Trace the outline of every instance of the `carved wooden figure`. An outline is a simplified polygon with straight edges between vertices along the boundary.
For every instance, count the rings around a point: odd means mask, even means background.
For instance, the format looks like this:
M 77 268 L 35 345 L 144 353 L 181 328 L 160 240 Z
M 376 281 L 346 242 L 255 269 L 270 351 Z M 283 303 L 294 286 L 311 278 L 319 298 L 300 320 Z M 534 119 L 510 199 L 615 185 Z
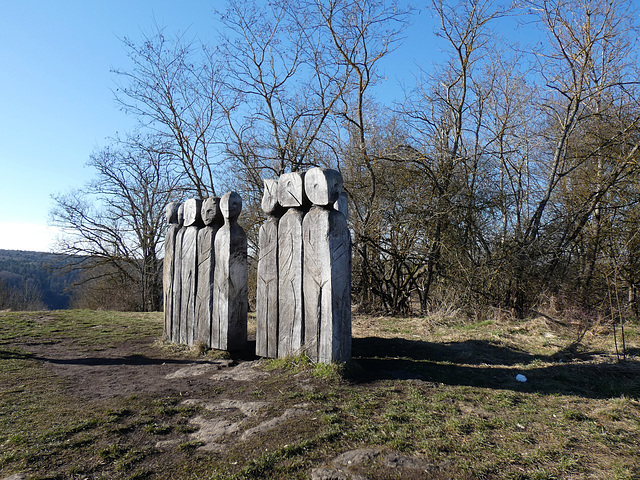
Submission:
M 285 208 L 301 208 L 309 205 L 309 201 L 305 195 L 304 182 L 304 175 L 299 172 L 291 172 L 281 175 L 278 181 L 278 203 Z
M 256 317 L 257 322 L 256 329 L 256 354 L 260 356 L 276 358 L 278 351 L 278 324 L 279 320 L 278 289 L 278 214 L 280 209 L 278 201 L 278 180 L 267 178 L 264 182 L 264 192 L 262 202 L 262 209 L 269 216 L 259 231 L 259 256 L 257 268 Z
M 201 224 L 201 209 L 202 201 L 194 198 L 187 200 L 184 204 L 184 232 L 182 237 L 181 256 L 181 291 L 180 332 L 179 343 L 192 345 L 194 341 L 194 333 L 196 310 L 197 274 L 197 247 L 198 231 Z
M 204 226 L 198 231 L 197 244 L 197 281 L 196 304 L 196 313 L 194 331 L 194 342 L 199 342 L 211 348 L 211 332 L 213 308 L 213 286 L 215 266 L 214 244 L 216 234 L 223 223 L 223 218 L 219 206 L 220 199 L 216 197 L 209 197 L 202 201 L 201 215 Z
M 278 230 L 279 319 L 278 330 L 278 348 L 277 357 L 282 358 L 299 353 L 303 339 L 303 317 L 304 313 L 303 294 L 303 223 L 304 213 L 299 208 L 290 208 L 279 221 Z
M 178 209 L 178 223 L 181 227 L 176 233 L 174 249 L 173 289 L 172 296 L 172 327 L 170 340 L 176 343 L 180 342 L 181 313 L 182 281 L 182 241 L 184 233 L 184 204 L 181 204 Z
M 176 202 L 170 202 L 165 209 L 166 219 L 169 224 L 165 238 L 164 245 L 163 276 L 163 296 L 164 318 L 164 337 L 167 341 L 172 339 L 173 298 L 174 276 L 174 258 L 176 238 L 177 234 L 180 229 L 180 225 L 178 222 L 178 212 L 179 204 Z
M 343 181 L 342 176 L 339 172 L 335 170 L 316 167 L 309 170 L 305 175 L 304 181 L 305 187 L 305 193 L 311 203 L 315 206 L 332 207 L 339 199 L 342 191 Z
M 237 220 L 242 208 L 242 201 L 239 195 L 233 191 L 224 195 L 220 201 L 220 209 L 225 221 L 224 225 L 218 230 L 215 240 L 215 261 L 213 303 L 212 337 L 211 342 L 212 347 L 225 350 L 236 350 L 245 347 L 247 336 L 248 283 L 247 264 L 247 238 L 243 229 L 238 225 Z
M 315 205 L 304 218 L 303 226 L 304 275 L 303 280 L 305 315 L 305 349 L 312 360 L 324 363 L 340 362 L 349 360 L 351 353 L 351 321 L 350 298 L 351 262 L 351 242 L 345 215 L 333 208 L 334 203 L 338 200 L 342 186 L 342 179 L 340 173 L 333 170 L 315 168 L 306 173 L 305 180 L 305 189 L 310 200 Z

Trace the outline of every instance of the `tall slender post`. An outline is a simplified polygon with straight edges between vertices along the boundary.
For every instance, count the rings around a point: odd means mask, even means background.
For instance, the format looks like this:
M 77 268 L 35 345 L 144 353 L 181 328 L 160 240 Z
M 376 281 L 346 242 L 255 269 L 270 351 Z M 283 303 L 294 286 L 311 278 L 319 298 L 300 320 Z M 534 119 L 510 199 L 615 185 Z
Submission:
M 225 223 L 218 231 L 215 238 L 215 260 L 212 333 L 211 343 L 212 347 L 227 350 L 237 350 L 245 347 L 247 339 L 248 281 L 247 264 L 247 238 L 243 229 L 238 225 L 237 220 L 242 208 L 242 200 L 236 192 L 228 192 L 220 199 L 220 207 Z
M 182 277 L 182 243 L 184 232 L 184 204 L 181 204 L 178 209 L 178 224 L 180 228 L 176 233 L 174 249 L 173 289 L 172 296 L 172 320 L 171 341 L 175 343 L 180 343 L 181 317 Z
M 164 336 L 165 340 L 172 340 L 173 304 L 175 249 L 176 237 L 180 227 L 178 216 L 178 211 L 180 204 L 176 202 L 170 202 L 166 207 L 165 213 L 166 219 L 169 224 L 165 238 L 164 245 L 163 276 L 163 298 L 164 320 Z
M 345 214 L 333 209 L 342 189 L 342 177 L 338 171 L 326 169 L 314 168 L 307 172 L 305 179 L 305 190 L 309 199 L 314 205 L 303 221 L 304 276 L 303 280 L 305 315 L 305 350 L 312 360 L 324 363 L 344 362 L 351 358 L 351 310 L 350 295 L 351 273 L 351 242 Z
M 181 278 L 182 282 L 181 287 L 182 291 L 181 295 L 180 330 L 180 343 L 192 345 L 194 341 L 194 332 L 196 312 L 197 270 L 197 247 L 198 231 L 201 224 L 201 209 L 202 201 L 194 198 L 187 200 L 184 204 L 184 231 L 182 239 L 181 252 Z
M 256 304 L 256 354 L 265 357 L 276 358 L 278 353 L 279 306 L 278 289 L 279 268 L 278 259 L 278 225 L 281 209 L 278 199 L 278 179 L 265 179 L 264 184 L 264 191 L 261 207 L 268 217 L 264 224 L 259 229 L 259 255 L 257 269 Z
M 194 342 L 198 342 L 211 348 L 211 339 L 213 308 L 213 288 L 215 265 L 215 256 L 214 251 L 216 234 L 224 222 L 219 206 L 220 199 L 216 197 L 209 197 L 202 201 L 201 215 L 204 227 L 199 230 L 197 242 L 197 283 L 196 306 L 196 319 L 194 329 Z

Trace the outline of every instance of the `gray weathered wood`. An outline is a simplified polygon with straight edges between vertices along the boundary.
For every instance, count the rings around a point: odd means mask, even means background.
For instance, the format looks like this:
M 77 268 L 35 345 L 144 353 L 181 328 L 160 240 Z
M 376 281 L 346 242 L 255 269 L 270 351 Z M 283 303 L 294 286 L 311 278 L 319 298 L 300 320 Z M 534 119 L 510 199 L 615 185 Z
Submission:
M 334 209 L 340 212 L 348 219 L 348 215 L 349 211 L 348 206 L 348 197 L 346 193 L 347 192 L 341 192 L 338 199 L 334 204 Z
M 201 214 L 202 204 L 202 200 L 194 198 L 191 198 L 184 202 L 183 207 L 183 225 L 186 227 L 193 226 L 198 227 L 202 226 L 202 219 Z
M 242 208 L 242 201 L 239 195 L 233 191 L 224 195 L 220 201 L 220 208 L 225 219 L 225 224 L 218 230 L 215 240 L 215 259 L 216 263 L 214 277 L 212 336 L 211 346 L 225 350 L 235 350 L 245 348 L 247 337 L 248 283 L 247 262 L 247 239 L 244 230 L 238 225 L 237 220 Z
M 257 268 L 256 315 L 256 354 L 265 357 L 276 358 L 278 349 L 278 321 L 279 317 L 278 298 L 278 221 L 276 217 L 270 216 L 260 228 L 259 233 L 259 256 Z
M 300 208 L 309 204 L 308 200 L 305 194 L 304 187 L 304 177 L 299 171 L 282 174 L 278 180 L 278 202 L 282 207 L 289 208 L 291 207 Z
M 197 244 L 199 225 L 201 221 L 200 211 L 202 202 L 198 199 L 188 199 L 184 205 L 184 231 L 182 239 L 181 268 L 181 287 L 182 291 L 181 295 L 180 330 L 180 343 L 192 345 L 194 340 L 194 334 L 196 310 L 197 276 Z
M 342 176 L 338 171 L 330 169 L 326 169 L 315 167 L 306 172 L 304 179 L 304 185 L 305 193 L 309 200 L 313 205 L 326 206 L 332 206 L 339 198 L 343 184 Z
M 263 180 L 264 186 L 261 207 L 265 214 L 279 216 L 279 212 L 282 207 L 279 203 L 278 198 L 278 187 L 279 181 L 276 179 L 267 179 Z
M 211 332 L 213 301 L 213 282 L 215 267 L 214 242 L 216 234 L 222 224 L 223 219 L 219 207 L 219 197 L 209 197 L 202 202 L 202 219 L 205 226 L 199 230 L 197 244 L 197 260 L 198 266 L 197 279 L 196 312 L 194 335 L 194 343 L 198 342 L 211 348 Z
M 350 298 L 351 260 L 351 242 L 345 216 L 335 210 L 314 206 L 305 217 L 303 223 L 303 231 L 304 271 L 303 282 L 305 314 L 305 350 L 312 360 L 324 363 L 330 363 L 348 361 L 351 355 L 351 321 Z
M 184 204 L 181 204 L 178 209 L 178 223 L 181 227 L 176 234 L 174 249 L 174 261 L 172 307 L 172 322 L 171 341 L 179 344 L 180 340 L 181 315 L 182 277 L 181 273 L 182 267 L 182 241 L 184 233 L 183 221 L 184 219 Z
M 164 245 L 163 274 L 163 298 L 164 320 L 164 331 L 163 335 L 166 340 L 171 340 L 172 336 L 173 293 L 173 286 L 174 260 L 176 235 L 180 228 L 178 221 L 178 212 L 179 204 L 175 202 L 171 202 L 166 207 L 166 219 L 169 224 L 165 238 Z
M 303 252 L 302 229 L 304 213 L 300 210 L 293 208 L 287 211 L 278 224 L 279 315 L 278 334 L 278 357 L 282 358 L 299 353 L 302 345 L 303 335 L 303 318 L 304 312 L 302 287 L 303 283 Z

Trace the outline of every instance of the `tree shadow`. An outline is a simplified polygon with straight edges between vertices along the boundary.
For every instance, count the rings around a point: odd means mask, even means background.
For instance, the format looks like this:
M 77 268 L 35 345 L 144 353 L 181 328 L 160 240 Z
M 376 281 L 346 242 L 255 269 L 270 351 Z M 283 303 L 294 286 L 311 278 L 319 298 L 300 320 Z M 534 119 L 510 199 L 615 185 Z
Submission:
M 173 365 L 200 364 L 210 363 L 210 360 L 195 360 L 172 358 L 161 358 L 151 357 L 140 354 L 134 354 L 122 356 L 110 357 L 106 356 L 82 357 L 73 357 L 59 358 L 40 355 L 34 353 L 0 349 L 0 360 L 7 360 L 11 359 L 24 360 L 33 360 L 51 364 L 62 365 L 104 366 L 145 366 L 171 364 Z
M 623 395 L 640 397 L 640 362 L 628 355 L 628 360 L 616 363 L 588 362 L 601 352 L 581 352 L 571 361 L 565 361 L 562 357 L 566 352 L 549 356 L 534 355 L 523 350 L 485 341 L 473 340 L 461 342 L 435 343 L 394 338 L 390 339 L 369 337 L 353 339 L 353 357 L 354 367 L 350 379 L 358 383 L 366 383 L 389 379 L 412 380 L 453 385 L 543 393 L 576 395 L 591 398 L 606 398 Z M 525 374 L 527 381 L 523 383 L 516 380 L 516 374 Z M 518 369 L 517 364 L 527 368 Z
M 11 350 L 0 349 L 0 360 L 5 360 L 16 359 L 20 360 L 33 359 L 35 354 L 22 352 Z
M 82 357 L 60 358 L 50 358 L 39 356 L 32 356 L 31 359 L 38 360 L 52 364 L 65 365 L 102 366 L 144 366 L 170 364 L 177 365 L 204 363 L 210 363 L 205 361 L 183 359 L 167 358 L 154 358 L 139 354 L 133 354 L 119 357 Z

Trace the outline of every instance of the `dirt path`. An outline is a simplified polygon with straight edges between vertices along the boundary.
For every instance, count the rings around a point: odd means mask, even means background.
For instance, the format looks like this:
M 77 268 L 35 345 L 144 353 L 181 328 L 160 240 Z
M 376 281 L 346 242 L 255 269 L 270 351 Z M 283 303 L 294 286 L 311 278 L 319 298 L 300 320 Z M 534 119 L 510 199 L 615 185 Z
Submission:
M 54 342 L 27 342 L 19 345 L 33 354 L 33 358 L 62 379 L 69 395 L 88 401 L 101 401 L 116 397 L 128 397 L 135 394 L 149 394 L 159 397 L 180 396 L 180 406 L 199 406 L 198 413 L 189 419 L 190 432 L 172 435 L 156 442 L 155 449 L 168 453 L 189 442 L 196 443 L 198 452 L 219 454 L 240 443 L 251 443 L 267 441 L 272 431 L 281 428 L 321 429 L 322 425 L 312 404 L 299 401 L 284 405 L 271 400 L 278 395 L 269 395 L 269 383 L 273 374 L 260 367 L 260 360 L 187 358 L 172 353 L 152 338 L 119 343 L 106 349 L 98 350 L 76 344 L 70 340 Z M 336 458 L 328 459 L 310 470 L 309 477 L 315 480 L 337 479 L 341 480 L 369 478 L 358 473 L 373 462 L 382 463 L 385 469 L 403 478 L 421 478 L 426 471 L 431 471 L 429 478 L 441 478 L 439 473 L 443 466 L 426 465 L 423 461 L 379 448 L 368 448 L 343 452 Z M 287 385 L 290 390 L 310 393 L 318 387 L 311 378 L 294 376 L 295 385 Z M 244 391 L 247 386 L 262 388 L 265 392 L 264 398 L 256 399 Z M 212 399 L 210 393 L 213 388 L 217 393 Z

